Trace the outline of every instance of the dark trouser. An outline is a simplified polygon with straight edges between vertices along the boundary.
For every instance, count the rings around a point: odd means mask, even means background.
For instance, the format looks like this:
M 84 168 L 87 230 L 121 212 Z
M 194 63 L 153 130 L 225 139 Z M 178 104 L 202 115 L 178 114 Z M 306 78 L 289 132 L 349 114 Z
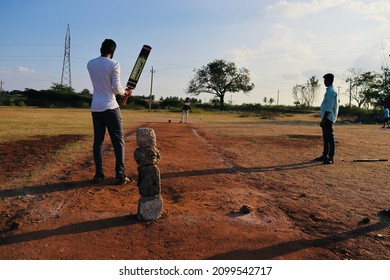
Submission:
M 333 128 L 334 123 L 327 119 L 326 118 L 325 124 L 322 128 L 323 136 L 324 147 L 323 154 L 325 157 L 333 158 L 335 153 L 335 145 Z
M 389 127 L 389 118 L 384 118 L 383 128 L 384 126 L 385 128 L 385 124 L 387 124 Z
M 94 131 L 94 137 L 93 152 L 96 170 L 96 175 L 103 175 L 103 167 L 102 163 L 103 153 L 103 145 L 106 129 L 108 130 L 112 144 L 114 149 L 116 160 L 116 164 L 115 168 L 116 174 L 116 178 L 120 178 L 125 175 L 124 156 L 125 158 L 124 140 L 122 124 L 122 118 L 121 113 L 119 108 L 115 109 L 109 110 L 102 112 L 92 112 L 93 123 Z

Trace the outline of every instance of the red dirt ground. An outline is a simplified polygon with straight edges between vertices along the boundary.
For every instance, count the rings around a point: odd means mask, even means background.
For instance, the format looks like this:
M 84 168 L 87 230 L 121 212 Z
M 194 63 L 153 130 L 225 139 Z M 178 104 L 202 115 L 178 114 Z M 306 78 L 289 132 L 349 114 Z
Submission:
M 261 123 L 256 126 L 247 126 L 233 123 L 228 127 L 232 137 L 228 137 L 214 125 L 209 125 L 198 122 L 186 125 L 165 122 L 138 125 L 155 129 L 157 137 L 157 145 L 161 152 L 160 170 L 162 179 L 163 213 L 159 220 L 152 222 L 140 222 L 136 217 L 139 194 L 135 183 L 122 186 L 113 186 L 114 154 L 108 143 L 104 159 L 107 181 L 99 185 L 91 184 L 94 168 L 90 150 L 83 152 L 73 164 L 50 165 L 50 160 L 55 150 L 67 143 L 87 140 L 77 135 L 50 137 L 37 137 L 37 140 L 4 143 L 0 145 L 1 156 L 0 193 L 0 259 L 242 259 L 390 259 L 390 217 L 380 214 L 381 210 L 390 208 L 390 190 L 388 183 L 389 162 L 355 163 L 352 159 L 366 157 L 386 157 L 389 146 L 388 139 L 390 131 L 372 126 L 336 126 L 337 149 L 336 164 L 326 166 L 309 160 L 321 154 L 320 128 L 312 125 Z M 136 178 L 136 167 L 132 154 L 135 148 L 134 126 L 127 134 L 126 143 L 128 173 Z M 47 169 L 39 184 L 20 185 L 16 179 L 44 165 Z M 244 204 L 253 210 L 247 214 L 239 212 Z M 242 129 L 249 131 L 255 129 L 254 135 L 239 134 Z

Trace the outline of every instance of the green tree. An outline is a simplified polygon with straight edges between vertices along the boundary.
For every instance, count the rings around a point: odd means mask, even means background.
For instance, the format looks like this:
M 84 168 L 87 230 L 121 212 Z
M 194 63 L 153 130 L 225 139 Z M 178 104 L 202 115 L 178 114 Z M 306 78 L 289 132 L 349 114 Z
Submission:
M 161 97 L 159 105 L 162 108 L 180 108 L 182 104 L 183 101 L 177 97 L 167 97 L 164 99 Z
M 238 69 L 233 62 L 228 62 L 219 59 L 214 61 L 199 69 L 194 69 L 195 77 L 190 81 L 186 90 L 188 94 L 198 95 L 202 93 L 209 93 L 214 95 L 219 98 L 220 108 L 224 109 L 224 101 L 226 93 L 234 93 L 239 92 L 248 93 L 254 89 L 254 84 L 250 82 L 249 70 L 245 68 Z
M 357 102 L 359 109 L 363 106 L 368 107 L 372 105 L 376 105 L 381 98 L 380 92 L 387 92 L 384 88 L 384 81 L 383 83 L 379 74 L 370 71 L 364 72 L 358 69 L 351 68 L 349 70 L 350 74 L 346 81 L 350 83 L 350 90 L 351 98 Z
M 307 99 L 310 106 L 312 106 L 315 101 L 316 100 L 318 91 L 320 87 L 319 81 L 315 76 L 311 76 L 307 82 L 306 81 L 307 95 Z
M 301 85 L 298 84 L 294 86 L 292 90 L 292 94 L 294 99 L 294 104 L 299 105 L 306 107 L 312 106 L 315 101 L 316 100 L 318 91 L 320 87 L 319 80 L 314 76 L 313 76 L 308 79 L 305 84 Z
M 390 108 L 390 85 L 389 81 L 390 75 L 390 69 L 387 67 L 383 67 L 380 69 L 384 72 L 382 74 L 378 74 L 377 97 L 376 103 L 375 106 L 384 106 L 388 108 Z
M 80 94 L 91 95 L 91 93 L 89 89 L 83 89 L 80 93 Z
M 71 87 L 65 86 L 61 84 L 57 83 L 55 83 L 53 82 L 51 87 L 49 88 L 52 90 L 56 91 L 60 93 L 73 93 L 71 94 L 75 93 L 75 90 Z

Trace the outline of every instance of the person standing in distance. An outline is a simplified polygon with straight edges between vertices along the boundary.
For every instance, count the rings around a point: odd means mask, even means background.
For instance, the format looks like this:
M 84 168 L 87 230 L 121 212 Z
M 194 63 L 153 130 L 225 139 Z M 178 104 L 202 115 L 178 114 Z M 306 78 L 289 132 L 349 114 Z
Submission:
M 389 110 L 386 106 L 384 109 L 384 115 L 383 128 L 385 128 L 385 124 L 387 124 L 388 129 L 389 128 L 389 124 L 390 114 Z
M 325 95 L 321 105 L 321 120 L 320 125 L 322 129 L 324 147 L 323 148 L 323 155 L 315 159 L 317 161 L 321 161 L 325 164 L 334 164 L 335 144 L 333 127 L 335 122 L 336 122 L 339 108 L 339 103 L 337 93 L 333 87 L 334 75 L 330 73 L 323 76 L 326 89 Z
M 121 86 L 120 75 L 120 64 L 113 60 L 114 53 L 116 49 L 116 43 L 110 39 L 105 39 L 102 44 L 100 50 L 101 56 L 93 59 L 88 62 L 87 67 L 93 87 L 93 97 L 91 106 L 94 134 L 93 153 L 96 171 L 93 180 L 96 183 L 103 181 L 105 178 L 103 170 L 103 143 L 106 131 L 108 130 L 115 154 L 116 161 L 115 168 L 115 185 L 125 184 L 131 181 L 125 174 L 125 154 L 123 130 L 122 117 L 119 105 L 116 100 L 116 94 L 122 94 L 130 96 L 132 92 L 130 89 L 125 89 Z
M 186 124 L 188 121 L 189 110 L 190 111 L 192 111 L 191 106 L 190 99 L 191 98 L 187 97 L 184 102 L 182 106 L 182 112 L 181 121 L 178 123 L 182 123 L 184 118 L 185 122 Z

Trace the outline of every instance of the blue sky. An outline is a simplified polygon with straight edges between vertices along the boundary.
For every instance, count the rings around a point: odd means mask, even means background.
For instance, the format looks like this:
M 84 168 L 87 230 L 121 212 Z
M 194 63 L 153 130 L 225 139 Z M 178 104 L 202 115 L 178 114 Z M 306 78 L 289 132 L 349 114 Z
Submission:
M 151 67 L 155 69 L 153 91 L 157 98 L 172 96 L 185 97 L 184 90 L 194 74 L 193 69 L 199 68 L 216 59 L 223 59 L 234 62 L 237 66 L 249 69 L 255 88 L 250 94 L 229 94 L 225 99 L 234 103 L 262 103 L 264 97 L 276 99 L 279 90 L 280 104 L 293 104 L 291 90 L 295 84 L 303 84 L 314 74 L 322 82 L 322 75 L 330 71 L 336 75 L 335 86 L 340 89 L 342 104 L 347 104 L 348 96 L 343 94 L 349 88 L 345 81 L 349 68 L 380 72 L 381 66 L 387 66 L 390 52 L 390 1 L 344 0 L 269 1 L 247 0 L 234 1 L 210 0 L 166 0 L 162 1 L 122 0 L 103 1 L 99 0 L 70 0 L 64 1 L 42 0 L 0 0 L 0 77 L 6 90 L 30 88 L 47 90 L 53 82 L 60 83 L 66 30 L 69 23 L 71 34 L 71 62 L 72 86 L 78 91 L 87 88 L 92 90 L 86 66 L 87 61 L 99 55 L 100 43 L 107 37 L 115 40 L 118 46 L 114 59 L 121 63 L 122 73 L 122 84 L 124 85 L 142 45 L 149 44 L 153 48 L 134 95 L 149 95 L 150 89 Z M 212 95 L 205 94 L 198 97 L 207 102 Z M 322 87 L 316 104 L 320 103 L 324 87 Z

